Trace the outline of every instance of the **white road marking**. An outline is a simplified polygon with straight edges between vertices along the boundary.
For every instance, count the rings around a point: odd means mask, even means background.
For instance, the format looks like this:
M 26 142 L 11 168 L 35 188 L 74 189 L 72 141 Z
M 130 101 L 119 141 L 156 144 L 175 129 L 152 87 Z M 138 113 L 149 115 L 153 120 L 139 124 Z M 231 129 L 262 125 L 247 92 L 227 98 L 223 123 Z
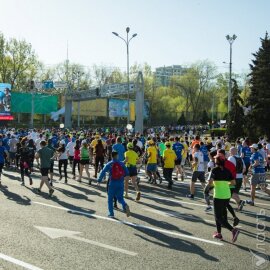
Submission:
M 223 246 L 223 243 L 213 241 L 201 238 L 183 234 L 163 229 L 137 224 L 130 222 L 113 219 L 106 217 L 88 213 L 67 208 L 52 205 L 33 201 L 32 203 L 41 205 L 65 211 L 72 213 L 76 213 L 87 216 L 105 220 L 122 224 L 125 224 L 134 227 L 150 230 L 167 234 L 177 236 L 181 238 L 185 238 L 202 242 L 207 243 L 213 244 L 219 246 Z
M 0 254 L 0 259 L 3 259 L 4 260 L 20 266 L 26 269 L 33 270 L 43 270 L 40 268 L 25 262 L 19 260 L 14 258 L 1 253 Z
M 112 250 L 118 252 L 128 255 L 132 256 L 136 256 L 138 254 L 137 253 L 126 250 L 116 247 L 105 244 L 90 240 L 80 237 L 76 236 L 77 234 L 81 234 L 81 232 L 77 232 L 59 229 L 53 228 L 43 227 L 37 226 L 33 226 L 42 232 L 49 237 L 53 239 L 55 239 L 65 237 L 73 239 L 79 241 L 87 243 L 93 245 Z
M 208 223 L 215 223 L 215 221 L 214 220 L 210 220 L 204 219 L 198 217 L 192 216 L 189 215 L 191 214 L 184 213 L 180 213 L 173 211 L 162 211 L 150 208 L 144 208 L 144 210 L 154 213 L 164 216 L 169 217 L 183 218 L 183 221 L 186 215 L 189 220 L 194 220 L 199 221 L 201 220 Z
M 194 206 L 206 207 L 206 205 L 204 204 L 200 204 L 189 202 L 184 201 L 180 200 L 177 200 L 165 198 L 153 196 L 149 195 L 145 193 L 144 193 L 140 196 L 143 197 L 148 198 L 152 198 L 154 199 L 167 201 L 174 202 L 181 205 L 181 204 L 196 205 Z M 130 191 L 128 192 L 132 193 L 134 193 L 136 192 Z

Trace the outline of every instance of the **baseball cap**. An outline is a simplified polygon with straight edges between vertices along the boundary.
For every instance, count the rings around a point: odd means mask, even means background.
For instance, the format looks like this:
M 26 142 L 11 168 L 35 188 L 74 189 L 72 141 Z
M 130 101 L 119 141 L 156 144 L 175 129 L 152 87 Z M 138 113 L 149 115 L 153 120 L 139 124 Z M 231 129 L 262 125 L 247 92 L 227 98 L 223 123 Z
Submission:
M 128 147 L 126 148 L 133 149 L 133 144 L 132 143 L 128 143 L 127 146 Z
M 249 147 L 251 148 L 258 149 L 258 144 L 253 144 Z

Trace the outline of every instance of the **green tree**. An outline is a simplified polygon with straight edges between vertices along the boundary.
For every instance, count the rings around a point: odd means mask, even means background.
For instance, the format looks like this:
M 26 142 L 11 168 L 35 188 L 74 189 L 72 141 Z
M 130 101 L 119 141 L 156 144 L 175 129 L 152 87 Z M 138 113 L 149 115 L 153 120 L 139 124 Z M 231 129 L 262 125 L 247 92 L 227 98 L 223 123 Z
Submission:
M 201 124 L 206 125 L 210 120 L 206 110 L 204 110 L 202 114 L 202 116 L 200 120 Z
M 177 122 L 178 125 L 186 125 L 187 123 L 184 113 L 182 112 L 181 116 L 180 117 Z
M 229 136 L 231 139 L 235 139 L 244 135 L 243 133 L 243 129 L 245 121 L 243 109 L 243 100 L 240 95 L 241 95 L 241 91 L 240 91 L 238 86 L 236 80 L 232 79 L 233 84 L 232 93 L 232 105 L 231 110 L 228 115 L 227 118 L 227 132 Z
M 261 46 L 257 52 L 253 55 L 255 59 L 253 60 L 250 66 L 251 70 L 250 77 L 250 93 L 247 105 L 251 107 L 251 111 L 247 116 L 247 124 L 246 128 L 249 136 L 254 139 L 258 138 L 259 136 L 264 135 L 270 136 L 270 76 L 270 39 L 267 32 L 264 38 L 261 38 Z

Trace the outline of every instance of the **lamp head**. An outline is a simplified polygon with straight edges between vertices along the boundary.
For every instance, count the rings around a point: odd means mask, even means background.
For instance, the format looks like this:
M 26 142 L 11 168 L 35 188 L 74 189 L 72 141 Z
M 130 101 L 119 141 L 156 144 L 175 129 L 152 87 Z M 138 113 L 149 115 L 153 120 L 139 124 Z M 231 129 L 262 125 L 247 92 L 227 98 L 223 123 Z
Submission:
M 232 40 L 234 40 L 238 37 L 234 34 L 232 38 L 234 39 Z
M 229 40 L 230 38 L 230 36 L 228 35 L 226 35 L 226 39 Z
M 133 38 L 137 36 L 137 33 L 136 33 L 132 35 Z
M 118 33 L 114 32 L 111 33 L 115 35 L 115 36 L 119 36 Z
M 128 32 L 129 34 L 130 29 L 128 26 L 126 29 L 127 34 Z

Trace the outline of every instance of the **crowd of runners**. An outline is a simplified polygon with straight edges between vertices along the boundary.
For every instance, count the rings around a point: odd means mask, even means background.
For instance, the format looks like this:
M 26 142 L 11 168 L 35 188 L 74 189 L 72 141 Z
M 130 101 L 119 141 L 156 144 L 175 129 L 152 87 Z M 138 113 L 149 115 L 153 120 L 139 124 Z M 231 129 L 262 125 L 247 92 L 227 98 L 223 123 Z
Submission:
M 237 228 L 239 220 L 236 214 L 242 211 L 246 203 L 254 207 L 256 189 L 259 188 L 270 196 L 266 181 L 267 172 L 270 168 L 270 140 L 266 138 L 259 138 L 256 142 L 252 142 L 247 138 L 239 138 L 235 142 L 229 141 L 227 137 L 193 136 L 187 133 L 181 134 L 163 132 L 155 133 L 150 131 L 147 135 L 122 132 L 114 133 L 106 132 L 102 133 L 86 131 L 48 129 L 27 131 L 11 129 L 5 129 L 0 136 L 0 186 L 2 169 L 19 171 L 21 178 L 21 185 L 28 185 L 27 178 L 31 187 L 34 183 L 32 177 L 36 167 L 38 167 L 41 175 L 41 181 L 35 192 L 40 193 L 44 184 L 47 186 L 50 198 L 54 192 L 54 182 L 56 178 L 54 167 L 58 165 L 59 180 L 67 184 L 71 181 L 81 182 L 86 180 L 90 186 L 94 180 L 98 186 L 103 181 L 107 181 L 108 203 L 108 216 L 114 218 L 114 209 L 118 207 L 117 202 L 121 204 L 125 213 L 130 216 L 130 209 L 125 199 L 129 199 L 129 184 L 132 184 L 136 192 L 136 201 L 140 201 L 141 195 L 139 184 L 144 173 L 147 180 L 151 185 L 159 185 L 165 180 L 170 191 L 173 187 L 174 182 L 187 180 L 187 171 L 192 171 L 190 183 L 190 193 L 185 196 L 193 201 L 195 195 L 195 184 L 198 179 L 203 189 L 206 206 L 205 211 L 214 211 L 217 231 L 213 234 L 214 238 L 222 240 L 221 227 L 226 228 L 232 232 L 232 241 L 236 242 L 239 232 Z M 250 200 L 241 200 L 239 193 L 242 188 L 244 192 L 250 189 Z M 233 224 L 228 223 L 227 209 L 233 217 Z M 231 200 L 235 201 L 237 209 L 232 208 Z M 90 175 L 90 167 L 93 167 L 94 174 Z M 72 170 L 67 170 L 69 165 Z

